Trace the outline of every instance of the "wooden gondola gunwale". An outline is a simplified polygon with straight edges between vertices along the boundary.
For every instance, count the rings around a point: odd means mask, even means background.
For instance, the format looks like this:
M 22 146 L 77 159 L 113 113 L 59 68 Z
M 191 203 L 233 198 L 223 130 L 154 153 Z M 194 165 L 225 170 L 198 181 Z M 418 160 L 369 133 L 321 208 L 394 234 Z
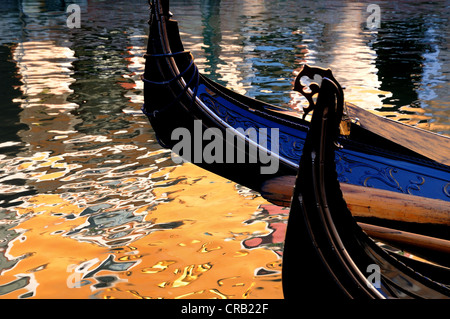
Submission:
M 203 102 L 192 89 L 188 87 L 183 77 L 178 78 L 182 86 L 187 86 L 186 92 L 195 100 L 205 113 L 220 124 L 224 128 L 232 128 L 232 126 L 222 119 L 215 113 L 210 110 Z M 168 40 L 166 36 L 161 35 L 161 39 L 164 39 L 165 48 L 167 57 L 174 71 L 175 77 L 180 73 L 177 64 L 175 60 L 171 54 L 172 54 Z M 251 144 L 255 147 L 260 148 L 268 153 L 271 151 L 259 145 L 252 140 L 247 137 L 239 132 L 235 133 L 248 142 L 247 143 Z M 279 157 L 278 154 L 273 154 L 278 160 L 282 161 L 291 166 L 295 166 L 295 163 L 291 162 Z M 164 13 L 162 7 L 158 7 L 161 15 L 166 15 L 169 13 Z M 164 30 L 164 26 L 165 22 L 164 19 L 160 19 Z M 160 2 L 156 1 L 156 5 L 158 6 Z
M 262 117 L 272 118 L 277 116 L 282 117 L 286 124 L 287 125 L 307 131 L 309 123 L 303 120 L 299 114 L 294 114 L 283 109 L 257 100 L 246 96 L 241 96 L 237 93 L 229 90 L 219 84 L 212 81 L 202 75 L 200 75 L 208 84 L 217 88 L 225 99 L 232 101 L 232 102 L 245 108 L 250 108 L 249 106 L 230 96 L 231 95 L 239 96 L 240 98 L 244 98 L 254 103 L 261 103 L 265 107 L 252 109 L 252 111 Z M 383 148 L 382 153 L 378 147 L 374 147 L 369 144 L 358 142 L 354 140 L 349 140 L 344 137 L 339 141 L 345 140 L 348 147 L 350 144 L 350 149 L 365 149 L 381 156 L 387 153 L 395 160 L 402 160 L 406 159 L 420 163 L 421 166 L 436 167 L 448 169 L 446 165 L 434 162 L 420 156 L 416 157 L 406 154 L 398 155 L 400 154 Z M 360 109 L 356 106 L 346 102 L 346 107 L 350 106 L 351 110 L 359 109 L 358 114 L 360 114 L 360 112 L 369 113 Z M 289 162 L 298 170 L 298 164 L 291 161 Z M 361 124 L 357 124 L 353 127 L 357 128 Z M 380 117 L 372 114 L 374 117 L 378 118 Z M 435 135 L 437 134 L 430 132 L 426 132 Z M 296 121 L 291 121 L 294 117 Z M 396 145 L 396 147 L 401 147 L 401 145 Z M 272 112 L 276 113 L 276 115 L 270 113 Z M 406 125 L 399 122 L 398 124 Z M 288 113 L 290 115 L 284 115 Z
M 167 28 L 161 9 L 159 1 L 155 1 L 153 5 L 154 10 L 160 12 L 160 16 L 155 18 L 158 22 L 157 24 L 160 35 L 158 40 L 161 41 L 161 47 L 163 48 L 163 52 L 150 52 L 155 49 L 149 44 L 148 50 L 146 56 L 147 60 L 157 56 L 159 60 L 166 60 L 166 66 L 171 72 L 169 76 L 166 76 L 164 80 L 176 78 L 180 73 L 175 58 L 175 54 L 171 51 L 171 47 L 169 39 L 166 34 L 163 34 Z M 233 128 L 229 124 L 214 113 L 199 99 L 198 95 L 194 94 L 193 90 L 187 86 L 184 77 L 179 77 L 175 82 L 179 85 L 179 90 L 186 88 L 187 95 L 196 102 L 197 110 L 195 115 L 189 108 L 185 108 L 185 112 L 191 116 L 191 120 L 200 119 L 204 122 L 209 119 L 214 121 L 214 125 L 221 128 L 223 130 L 227 128 Z M 269 153 L 269 151 L 246 136 L 236 132 L 235 134 L 244 140 L 248 144 L 261 150 Z M 279 158 L 277 154 L 270 154 L 290 168 L 291 172 L 296 170 L 296 164 L 283 158 Z M 157 121 L 151 118 L 154 113 L 146 111 L 146 107 L 144 103 L 143 111 L 148 117 L 154 128 L 157 126 Z M 162 146 L 169 148 L 173 146 L 160 138 L 158 140 Z M 144 72 L 144 86 L 149 82 Z M 256 187 L 262 183 L 258 182 L 250 186 Z M 155 130 L 158 138 L 159 132 Z M 179 52 L 184 52 L 189 53 L 186 51 L 176 51 Z M 146 72 L 149 69 L 146 65 Z M 226 173 L 222 170 L 222 175 Z M 157 15 L 152 15 L 152 17 L 159 16 Z M 215 169 L 211 171 L 217 172 Z M 184 106 L 180 104 L 183 109 Z M 201 112 L 200 116 L 197 114 Z M 211 166 L 205 165 L 209 168 Z M 201 163 L 200 166 L 204 167 Z

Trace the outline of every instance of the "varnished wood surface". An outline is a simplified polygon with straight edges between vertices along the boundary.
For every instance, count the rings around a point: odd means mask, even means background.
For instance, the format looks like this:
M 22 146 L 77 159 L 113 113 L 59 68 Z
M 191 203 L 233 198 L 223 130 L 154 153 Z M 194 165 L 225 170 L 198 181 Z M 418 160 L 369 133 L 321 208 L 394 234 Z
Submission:
M 393 243 L 404 245 L 408 245 L 418 247 L 443 253 L 450 254 L 450 241 L 438 238 L 431 237 L 404 231 L 369 224 L 363 223 L 357 223 L 370 237 L 379 239 Z
M 341 188 L 348 207 L 354 217 L 374 217 L 391 221 L 409 222 L 423 224 L 445 225 L 450 227 L 450 216 L 449 205 L 446 201 L 427 199 L 411 195 L 402 194 L 371 188 L 341 183 Z M 435 251 L 439 253 L 450 254 L 450 241 L 442 239 L 385 227 L 358 222 L 358 224 L 369 236 L 393 244 L 408 245 Z M 281 176 L 268 181 L 263 185 L 261 193 L 263 197 L 272 203 L 279 206 L 289 207 L 291 202 L 291 198 L 295 181 L 295 176 Z
M 366 110 L 360 108 L 350 103 L 346 103 L 348 115 L 351 119 L 356 119 L 360 126 L 374 133 L 384 137 L 409 149 L 428 158 L 445 165 L 450 166 L 450 138 L 442 135 L 411 126 L 386 118 L 378 116 Z
M 341 183 L 341 190 L 349 208 L 353 216 L 362 217 L 375 217 L 388 220 L 406 222 L 412 222 L 426 224 L 446 225 L 450 227 L 450 204 L 446 201 L 431 199 L 405 194 L 376 189 L 372 188 Z M 276 205 L 287 207 L 290 205 L 291 198 L 295 181 L 295 176 L 283 176 L 272 179 L 266 182 L 262 187 L 261 193 L 264 198 Z

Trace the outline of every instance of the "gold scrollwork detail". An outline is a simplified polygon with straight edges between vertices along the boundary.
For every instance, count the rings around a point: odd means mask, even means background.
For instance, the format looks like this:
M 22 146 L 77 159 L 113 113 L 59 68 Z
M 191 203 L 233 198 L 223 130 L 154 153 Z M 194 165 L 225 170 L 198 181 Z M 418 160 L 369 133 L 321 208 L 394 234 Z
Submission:
M 450 197 L 450 183 L 446 184 L 443 188 L 443 190 L 444 194 L 448 197 Z

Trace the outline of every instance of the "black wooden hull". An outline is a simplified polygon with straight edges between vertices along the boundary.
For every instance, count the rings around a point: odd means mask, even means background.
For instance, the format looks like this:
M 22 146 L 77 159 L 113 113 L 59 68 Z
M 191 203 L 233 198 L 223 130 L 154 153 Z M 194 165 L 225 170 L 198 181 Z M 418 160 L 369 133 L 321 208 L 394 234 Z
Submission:
M 145 82 L 145 99 L 146 103 L 143 109 L 147 115 L 161 145 L 166 148 L 172 149 L 180 141 L 171 137 L 176 129 L 185 128 L 194 136 L 195 126 L 195 121 L 201 121 L 201 136 L 208 128 L 216 128 L 222 132 L 222 136 L 226 136 L 229 125 L 214 112 L 193 96 L 196 86 L 200 84 L 204 86 L 210 96 L 218 95 L 225 96 L 221 87 L 199 74 L 195 66 L 191 64 L 193 59 L 188 52 L 173 56 L 158 57 L 169 52 L 185 52 L 179 37 L 178 28 L 175 21 L 167 20 L 163 26 L 158 17 L 153 16 L 151 26 L 151 32 L 147 54 L 146 69 L 144 78 L 155 82 L 168 81 L 175 78 L 183 71 L 184 75 L 179 81 L 174 81 L 168 86 Z M 297 170 L 297 163 L 282 163 L 276 173 L 265 176 L 261 174 L 262 167 L 268 166 L 258 161 L 249 161 L 251 147 L 260 149 L 259 145 L 253 144 L 242 135 L 235 139 L 245 140 L 245 162 L 240 162 L 222 159 L 222 163 L 208 163 L 203 160 L 195 161 L 192 157 L 197 151 L 193 143 L 189 152 L 192 156 L 190 161 L 201 167 L 252 189 L 258 190 L 264 181 L 275 176 L 295 174 Z M 234 102 L 246 109 L 259 107 L 259 111 L 266 117 L 275 116 L 275 111 L 272 115 L 266 113 L 265 104 L 239 95 L 240 100 Z M 294 128 L 306 132 L 308 128 L 307 123 L 299 120 L 299 122 L 288 123 Z M 224 150 L 229 149 L 227 142 L 224 138 L 221 142 Z M 158 1 L 153 9 L 157 10 Z M 203 146 L 199 152 L 203 153 Z
M 334 299 L 338 297 L 364 299 L 405 298 L 427 298 L 438 299 L 450 297 L 449 280 L 450 270 L 427 264 L 418 265 L 405 258 L 400 261 L 374 243 L 355 222 L 342 196 L 334 159 L 336 134 L 335 120 L 337 116 L 333 96 L 320 96 L 323 108 L 314 114 L 302 157 L 292 200 L 283 257 L 283 290 L 286 298 L 296 300 L 305 296 L 315 298 L 327 298 Z
M 201 75 L 198 71 L 191 54 L 184 50 L 179 34 L 177 22 L 171 19 L 166 1 L 153 1 L 144 80 L 145 103 L 143 110 L 148 117 L 161 145 L 183 155 L 189 161 L 219 175 L 260 192 L 262 184 L 269 179 L 285 175 L 296 175 L 298 168 L 298 164 L 309 127 L 309 122 L 280 108 L 243 96 L 225 88 Z M 450 167 L 429 159 L 406 147 L 368 130 L 362 125 L 350 123 L 350 136 L 338 138 L 343 148 L 335 153 L 340 182 L 371 187 L 446 201 L 450 201 Z M 201 138 L 202 145 L 193 143 L 179 152 L 180 136 L 173 135 L 177 129 L 181 132 L 188 132 L 193 136 L 204 136 L 205 132 L 211 129 L 216 130 L 214 140 L 221 154 L 207 161 L 203 156 L 211 142 Z M 267 129 L 268 139 L 265 146 L 257 140 L 251 138 L 245 133 L 252 129 L 258 133 L 263 129 Z M 234 135 L 234 142 L 227 141 L 226 136 L 231 131 Z M 238 160 L 236 154 L 243 151 L 245 160 Z M 443 137 L 436 137 L 436 140 L 449 140 Z M 238 150 L 236 145 L 246 145 Z M 398 130 L 405 129 L 399 123 Z

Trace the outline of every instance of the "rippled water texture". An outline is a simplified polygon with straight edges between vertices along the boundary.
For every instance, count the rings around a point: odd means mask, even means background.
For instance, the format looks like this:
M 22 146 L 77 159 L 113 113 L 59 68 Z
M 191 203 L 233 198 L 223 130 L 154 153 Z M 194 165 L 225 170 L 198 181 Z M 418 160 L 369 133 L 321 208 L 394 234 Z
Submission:
M 139 111 L 143 101 L 141 76 L 148 29 L 148 7 L 145 1 L 71 1 L 81 6 L 81 29 L 68 29 L 65 1 L 3 1 L 0 11 L 1 125 L 0 152 L 0 298 L 282 298 L 281 279 L 281 258 L 288 211 L 269 204 L 256 193 L 190 164 L 177 165 L 171 160 L 171 152 L 160 147 L 147 120 Z M 450 136 L 449 53 L 448 2 L 381 2 L 381 27 L 371 31 L 366 25 L 368 2 L 340 1 L 171 1 L 171 10 L 179 22 L 185 47 L 192 51 L 201 70 L 215 80 L 241 93 L 288 108 L 297 109 L 304 101 L 291 90 L 293 79 L 303 62 L 332 68 L 336 77 L 346 89 L 347 100 L 384 115 Z

